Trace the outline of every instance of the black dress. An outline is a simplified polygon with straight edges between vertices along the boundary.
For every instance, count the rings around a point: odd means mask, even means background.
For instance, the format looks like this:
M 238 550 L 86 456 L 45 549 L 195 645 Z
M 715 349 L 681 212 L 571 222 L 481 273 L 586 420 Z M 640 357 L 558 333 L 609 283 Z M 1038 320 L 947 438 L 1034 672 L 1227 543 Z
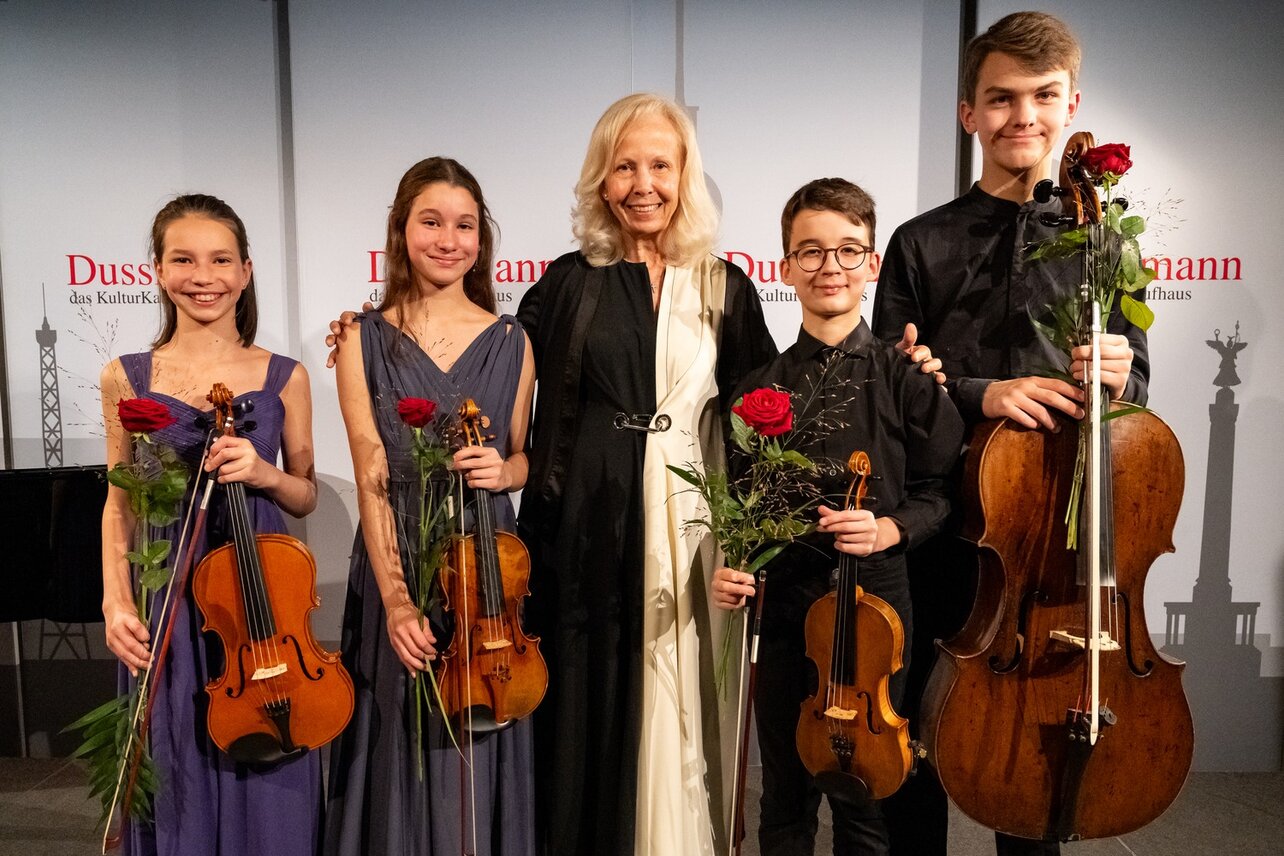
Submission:
M 534 556 L 529 620 L 550 668 L 549 692 L 536 714 L 537 834 L 544 852 L 562 854 L 630 853 L 634 850 L 641 732 L 644 604 L 644 493 L 642 487 L 648 433 L 614 427 L 618 414 L 642 415 L 642 426 L 656 409 L 657 322 L 646 265 L 626 262 L 592 270 L 577 253 L 556 261 L 523 301 L 519 315 L 534 343 L 539 378 L 531 475 L 522 503 L 520 525 Z M 726 294 L 717 352 L 718 390 L 729 392 L 748 369 L 775 356 L 753 285 L 737 268 L 726 264 Z

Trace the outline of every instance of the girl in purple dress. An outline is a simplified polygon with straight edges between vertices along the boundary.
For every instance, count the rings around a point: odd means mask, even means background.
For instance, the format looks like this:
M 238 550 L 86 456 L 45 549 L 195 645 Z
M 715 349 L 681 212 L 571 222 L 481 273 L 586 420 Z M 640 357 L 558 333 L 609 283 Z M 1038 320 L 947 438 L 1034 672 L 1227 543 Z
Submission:
M 454 454 L 453 469 L 492 506 L 497 528 L 512 531 L 516 522 L 509 494 L 525 485 L 527 471 L 525 445 L 534 381 L 534 364 L 527 338 L 514 317 L 497 315 L 491 276 L 494 232 L 477 180 L 461 165 L 447 158 L 430 158 L 411 167 L 401 180 L 387 220 L 386 294 L 378 310 L 368 312 L 349 328 L 338 355 L 338 390 L 353 459 L 360 517 L 351 565 L 340 652 L 356 686 L 355 710 L 347 731 L 332 745 L 324 850 L 325 856 L 435 856 L 468 852 L 483 856 L 521 856 L 534 853 L 532 748 L 529 718 L 501 730 L 461 737 L 457 750 L 436 711 L 422 715 L 422 747 L 416 739 L 416 712 L 409 689 L 415 673 L 427 670 L 450 641 L 451 621 L 436 610 L 422 626 L 414 599 L 410 533 L 417 533 L 419 478 L 411 447 L 411 432 L 397 414 L 401 397 L 431 399 L 446 414 L 470 397 L 490 419 L 487 445 L 465 447 Z
M 173 448 L 194 471 L 199 466 L 209 425 L 206 395 L 216 381 L 254 403 L 251 419 L 238 427 L 238 437 L 216 439 L 204 467 L 221 481 L 245 484 L 250 512 L 258 532 L 284 532 L 283 510 L 299 518 L 316 507 L 309 380 L 303 365 L 253 345 L 257 316 L 253 272 L 244 225 L 229 205 L 211 196 L 183 195 L 168 203 L 155 217 L 150 241 L 163 311 L 163 329 L 149 352 L 123 356 L 107 365 L 100 376 L 109 468 L 131 457 L 130 437 L 117 416 L 117 404 L 123 399 L 147 398 L 164 404 L 177 421 L 151 433 L 153 440 Z M 149 734 L 160 783 L 150 822 L 127 824 L 124 849 L 132 856 L 244 856 L 259 854 L 311 856 L 316 852 L 322 796 L 319 752 L 265 767 L 236 764 L 212 743 L 205 729 L 205 683 L 222 671 L 220 646 L 205 644 L 198 612 L 187 590 L 173 613 L 174 628 L 169 653 L 160 669 Z M 132 546 L 136 522 L 124 491 L 111 486 L 103 518 L 104 615 L 108 645 L 131 675 L 147 667 L 150 646 L 160 641 L 161 628 L 145 626 L 138 618 L 126 553 Z M 202 541 L 191 545 L 196 565 L 207 551 L 229 541 L 221 491 L 215 490 Z M 156 535 L 178 544 L 177 524 Z

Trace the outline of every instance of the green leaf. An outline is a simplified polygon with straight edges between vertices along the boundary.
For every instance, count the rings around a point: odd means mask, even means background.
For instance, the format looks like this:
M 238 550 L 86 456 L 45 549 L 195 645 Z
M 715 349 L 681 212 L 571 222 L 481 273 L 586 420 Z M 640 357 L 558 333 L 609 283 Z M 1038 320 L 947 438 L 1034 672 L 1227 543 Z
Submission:
M 111 470 L 107 472 L 106 477 L 110 484 L 131 493 L 137 491 L 141 486 L 141 480 L 131 472 L 123 464 L 119 464 Z
M 1112 232 L 1119 233 L 1122 231 L 1121 224 L 1121 207 L 1113 203 L 1108 206 L 1106 213 L 1106 225 Z
M 151 542 L 145 549 L 144 552 L 148 560 L 148 564 L 152 564 L 164 561 L 169 556 L 171 549 L 171 542 L 166 539 L 159 539 Z
M 786 450 L 781 455 L 782 462 L 787 463 L 802 469 L 810 471 L 815 469 L 815 464 L 805 456 L 796 450 Z
M 144 589 L 155 592 L 158 591 L 166 585 L 170 579 L 171 573 L 167 567 L 161 566 L 154 566 L 146 569 L 140 576 L 140 583 Z
M 667 469 L 685 481 L 698 489 L 702 487 L 702 481 L 697 475 L 689 471 L 685 468 L 679 467 L 672 465 L 668 465 Z
M 62 729 L 61 734 L 82 729 L 91 724 L 101 720 L 111 718 L 122 705 L 124 697 L 111 699 L 90 711 Z
M 1135 404 L 1131 404 L 1120 408 L 1108 411 L 1101 416 L 1102 423 L 1121 417 L 1136 413 L 1151 412 L 1148 408 Z
M 1130 284 L 1137 279 L 1140 265 L 1139 250 L 1136 240 L 1129 240 L 1124 242 L 1119 259 L 1121 276 L 1125 283 Z
M 789 544 L 789 542 L 781 542 L 773 545 L 761 551 L 753 560 L 745 570 L 747 573 L 756 574 L 759 570 L 783 551 Z
M 1120 309 L 1127 320 L 1142 330 L 1148 330 L 1154 320 L 1154 313 L 1147 305 L 1128 294 L 1123 294 L 1120 298 Z
M 1144 232 L 1146 227 L 1144 218 L 1138 215 L 1130 215 L 1122 219 L 1120 223 L 1122 233 L 1125 239 L 1130 238 L 1134 238 L 1138 235 Z
M 147 564 L 146 556 L 144 554 L 137 551 L 130 551 L 125 554 L 126 561 L 134 565 L 143 565 Z

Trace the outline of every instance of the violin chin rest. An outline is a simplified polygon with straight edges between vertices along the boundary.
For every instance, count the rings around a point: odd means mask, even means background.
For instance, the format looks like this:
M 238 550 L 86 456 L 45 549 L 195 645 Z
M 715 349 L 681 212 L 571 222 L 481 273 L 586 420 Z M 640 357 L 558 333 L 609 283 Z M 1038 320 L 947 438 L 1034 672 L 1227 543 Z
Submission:
M 814 780 L 817 788 L 826 795 L 851 800 L 868 800 L 870 796 L 869 790 L 865 782 L 860 778 L 851 774 L 834 771 L 823 771 L 815 775 Z
M 253 765 L 272 765 L 301 756 L 309 750 L 307 746 L 295 746 L 288 750 L 283 747 L 278 736 L 266 732 L 253 732 L 237 739 L 228 748 L 227 754 L 236 762 Z

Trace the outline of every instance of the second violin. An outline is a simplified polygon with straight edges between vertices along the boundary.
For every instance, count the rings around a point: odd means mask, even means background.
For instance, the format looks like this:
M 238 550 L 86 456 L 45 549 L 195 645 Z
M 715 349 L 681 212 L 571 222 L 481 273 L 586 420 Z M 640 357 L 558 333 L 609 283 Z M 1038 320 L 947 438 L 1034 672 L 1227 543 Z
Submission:
M 444 652 L 440 681 L 442 701 L 448 715 L 474 733 L 495 730 L 530 714 L 541 701 L 547 688 L 547 669 L 535 638 L 527 636 L 521 625 L 521 602 L 529 593 L 530 556 L 521 540 L 511 533 L 496 530 L 491 492 L 479 487 L 473 490 L 474 532 L 457 539 L 448 566 L 441 572 L 447 607 L 455 613 L 455 631 L 449 646 Z M 489 422 L 471 398 L 460 409 L 461 426 L 466 445 L 483 445 Z

